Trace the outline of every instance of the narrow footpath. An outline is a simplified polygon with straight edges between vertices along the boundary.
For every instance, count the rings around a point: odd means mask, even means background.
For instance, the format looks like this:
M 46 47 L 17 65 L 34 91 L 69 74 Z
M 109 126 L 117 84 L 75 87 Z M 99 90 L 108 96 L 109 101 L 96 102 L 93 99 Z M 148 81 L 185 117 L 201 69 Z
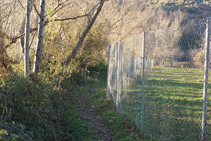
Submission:
M 88 97 L 90 96 L 96 91 L 101 88 L 95 88 L 90 90 L 83 95 L 77 99 L 78 106 L 77 108 L 80 113 L 86 118 L 88 122 L 92 124 L 94 128 L 92 130 L 93 133 L 96 141 L 115 141 L 112 138 L 112 134 L 103 122 L 100 121 L 101 117 L 94 112 L 94 108 L 93 108 L 86 103 Z

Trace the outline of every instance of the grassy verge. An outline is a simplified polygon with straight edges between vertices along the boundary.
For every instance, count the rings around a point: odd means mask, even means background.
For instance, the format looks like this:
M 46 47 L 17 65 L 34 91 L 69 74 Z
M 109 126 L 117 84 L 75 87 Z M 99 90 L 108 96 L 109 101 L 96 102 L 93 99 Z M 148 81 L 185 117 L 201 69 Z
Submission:
M 116 112 L 115 103 L 114 105 L 113 101 L 109 101 L 105 96 L 106 92 L 106 89 L 102 89 L 100 90 L 99 90 L 90 97 L 89 96 L 88 101 L 89 105 L 96 107 L 95 108 L 96 113 L 102 116 L 102 120 L 112 131 L 116 140 L 123 141 L 136 141 L 134 140 L 141 141 L 152 141 L 157 140 L 153 138 L 142 134 L 140 130 L 136 128 L 136 126 L 134 122 L 126 116 L 125 115 L 121 115 Z

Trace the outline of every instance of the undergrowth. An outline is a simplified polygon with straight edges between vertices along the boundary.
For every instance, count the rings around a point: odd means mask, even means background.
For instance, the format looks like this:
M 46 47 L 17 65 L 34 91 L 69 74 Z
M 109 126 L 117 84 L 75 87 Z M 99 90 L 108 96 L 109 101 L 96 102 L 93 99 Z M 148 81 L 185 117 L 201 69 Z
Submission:
M 50 81 L 45 77 L 38 81 L 35 81 L 24 77 L 17 74 L 13 73 L 0 77 L 0 140 L 10 141 L 11 140 L 23 140 L 44 141 L 55 140 L 59 141 L 68 140 L 78 140 L 82 141 L 84 140 L 88 141 L 93 139 L 93 134 L 89 130 L 93 127 L 88 123 L 86 122 L 84 117 L 77 111 L 76 106 L 76 99 L 83 93 L 92 88 L 106 85 L 105 81 L 102 81 L 97 78 L 90 78 L 83 75 L 79 73 L 75 72 L 70 75 L 65 76 L 61 83 L 61 87 L 62 88 L 58 89 L 58 83 L 54 83 Z M 85 83 L 75 82 L 76 79 L 81 79 L 82 76 Z M 100 75 L 101 74 L 97 72 Z

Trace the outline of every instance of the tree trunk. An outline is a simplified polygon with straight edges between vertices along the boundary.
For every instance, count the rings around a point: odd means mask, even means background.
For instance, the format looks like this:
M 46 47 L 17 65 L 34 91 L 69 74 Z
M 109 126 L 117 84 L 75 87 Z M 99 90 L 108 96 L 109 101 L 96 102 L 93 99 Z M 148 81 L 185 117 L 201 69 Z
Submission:
M 30 18 L 31 4 L 31 0 L 27 0 L 27 7 L 26 11 L 27 15 L 26 16 L 25 31 L 26 31 L 25 36 L 24 51 L 24 76 L 27 77 L 30 75 L 30 68 L 29 53 L 29 48 L 30 32 Z
M 20 34 L 21 34 L 25 33 L 25 29 L 26 19 L 24 19 L 22 23 L 20 31 L 19 30 Z M 25 42 L 24 37 L 23 37 L 19 40 L 21 41 L 22 52 L 24 55 L 24 40 Z
M 5 41 L 5 37 L 3 36 L 4 37 L 0 37 L 0 67 L 4 67 L 7 71 L 7 63 L 5 61 L 6 56 L 7 58 L 6 49 L 4 47 L 6 43 Z M 2 20 L 0 17 L 0 31 L 3 29 L 2 24 Z M 2 9 L 1 11 L 2 2 L 1 0 L 0 5 L 0 16 L 1 18 Z
M 88 24 L 82 35 L 80 36 L 79 40 L 76 45 L 72 52 L 68 57 L 66 60 L 65 64 L 67 67 L 69 63 L 70 63 L 73 58 L 75 58 L 75 57 L 81 46 L 87 34 L 93 25 L 96 20 L 97 17 L 102 9 L 102 8 L 104 4 L 105 0 L 101 0 L 100 4 L 94 16 L 90 22 Z
M 39 65 L 41 61 L 42 46 L 44 34 L 43 36 L 44 26 L 45 20 L 44 22 L 45 12 L 45 0 L 40 0 L 40 8 L 41 6 L 40 19 L 38 33 L 37 45 L 36 52 L 34 60 L 33 74 L 34 73 L 36 77 L 36 79 L 39 71 Z
M 3 57 L 4 47 L 4 42 L 3 44 L 4 39 L 0 37 L 0 65 L 3 61 Z M 0 32 L 2 29 L 2 22 L 1 24 L 2 20 L 1 18 L 0 19 Z M 2 3 L 0 3 L 0 17 L 1 17 L 1 14 L 2 10 L 1 12 L 1 7 Z

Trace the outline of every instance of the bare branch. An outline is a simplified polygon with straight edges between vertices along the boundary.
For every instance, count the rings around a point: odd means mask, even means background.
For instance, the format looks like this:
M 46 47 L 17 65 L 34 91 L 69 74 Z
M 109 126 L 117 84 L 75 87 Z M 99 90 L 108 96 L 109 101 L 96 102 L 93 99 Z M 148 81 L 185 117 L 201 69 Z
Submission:
M 25 9 L 21 2 L 19 1 L 21 0 L 18 0 L 22 8 L 25 10 Z
M 132 5 L 132 6 L 128 8 L 128 9 L 121 18 L 116 21 L 116 22 L 111 25 L 111 27 L 112 27 L 122 20 L 123 20 L 125 16 L 127 16 L 132 9 L 133 9 L 134 5 Z
M 35 5 L 33 0 L 30 1 L 32 2 L 34 9 L 35 7 L 35 10 L 38 16 L 40 17 L 40 15 L 36 7 L 36 5 Z
M 86 15 L 82 15 L 74 17 L 61 19 L 55 19 L 52 21 L 61 21 L 72 20 L 76 20 L 76 19 L 88 16 L 88 14 L 84 14 Z
M 0 31 L 0 37 L 3 37 L 10 40 L 10 42 L 6 45 L 3 47 L 6 49 L 12 45 L 12 44 L 16 43 L 17 40 L 23 37 L 24 37 L 25 33 L 22 34 L 18 36 L 14 37 L 13 38 L 8 36 L 6 33 L 2 34 L 3 32 Z M 94 10 L 92 7 L 92 10 L 87 14 L 82 15 L 74 17 L 61 19 L 55 18 L 57 19 L 47 19 L 45 22 L 45 27 L 49 22 L 58 21 L 62 21 L 71 20 L 75 20 L 79 18 L 85 17 Z M 30 33 L 34 33 L 33 32 L 38 30 L 38 27 L 34 27 L 36 28 L 32 28 L 30 31 Z M 53 9 L 55 10 L 62 4 L 68 0 L 66 0 L 62 2 L 57 5 L 58 6 Z M 88 26 L 92 24 L 94 17 L 95 19 L 96 13 L 95 15 L 90 22 Z M 55 12 L 50 16 L 52 17 L 56 12 Z M 106 1 L 102 0 L 101 4 L 103 1 L 103 3 Z M 97 5 L 100 5 L 98 4 L 94 7 L 96 8 Z M 96 12 L 101 12 L 99 11 L 98 11 Z
M 17 40 L 23 37 L 24 37 L 25 33 L 24 33 L 20 35 L 13 38 L 12 38 L 7 35 L 3 36 L 8 38 L 5 38 L 10 40 L 10 42 L 6 45 L 3 47 L 6 49 L 12 45 L 12 44 L 16 43 Z M 30 33 L 31 33 L 35 31 L 37 31 L 38 28 L 37 27 L 32 29 L 31 28 Z
M 54 11 L 50 16 L 51 17 L 53 17 L 56 13 L 67 5 L 69 5 L 69 3 L 63 6 L 59 9 L 58 9 L 61 5 L 67 1 L 69 0 L 66 0 L 60 3 L 58 3 L 58 5 L 54 8 L 53 12 Z M 59 2 L 59 1 L 58 0 L 58 2 Z

